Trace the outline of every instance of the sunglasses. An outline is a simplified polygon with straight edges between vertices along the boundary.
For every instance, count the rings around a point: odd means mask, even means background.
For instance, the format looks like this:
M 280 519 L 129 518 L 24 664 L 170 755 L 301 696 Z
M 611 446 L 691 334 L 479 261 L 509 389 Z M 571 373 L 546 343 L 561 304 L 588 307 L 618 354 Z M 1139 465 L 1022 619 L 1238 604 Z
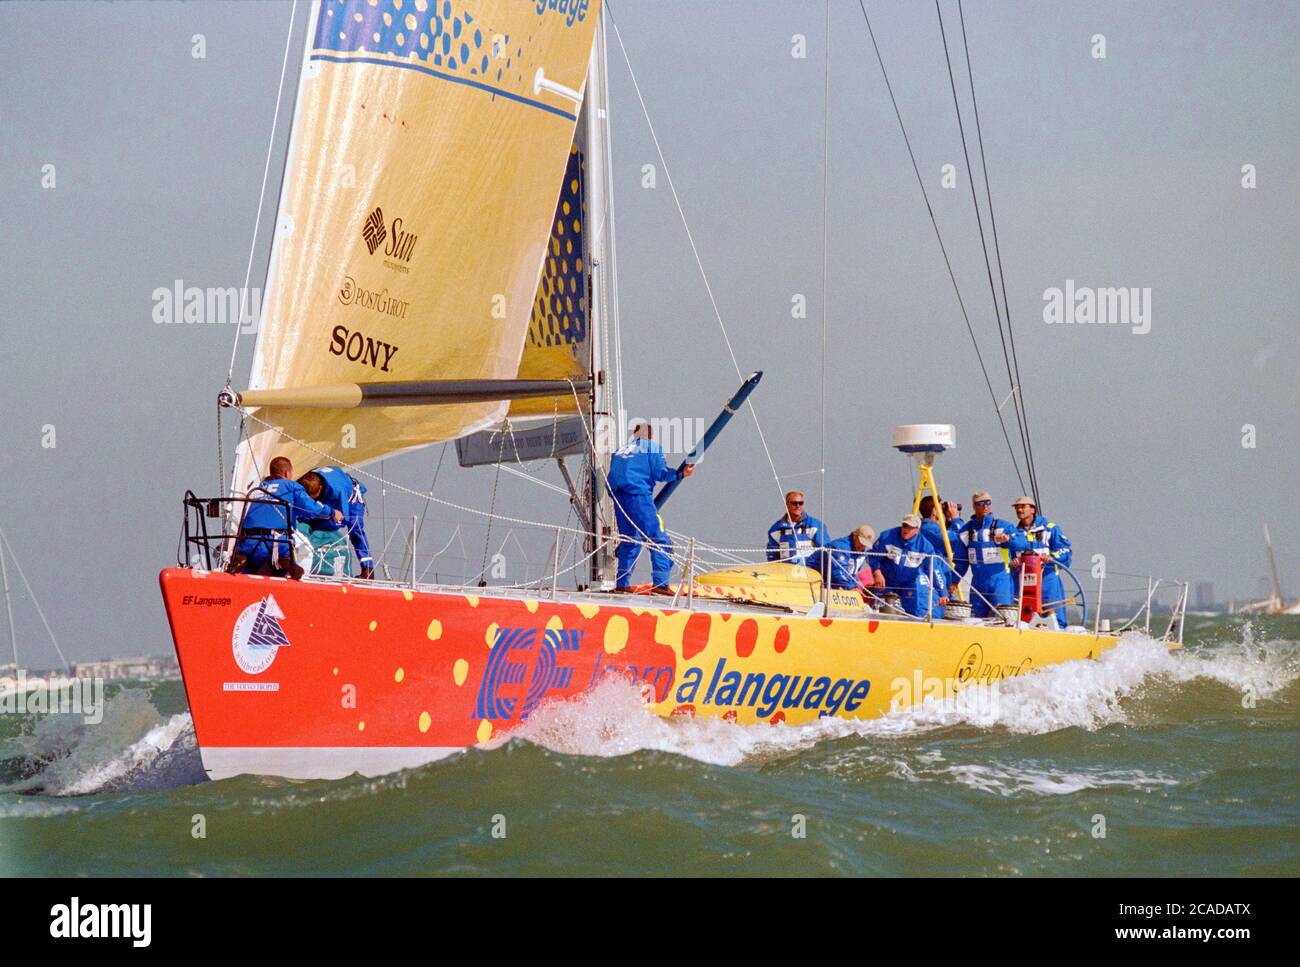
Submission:
M 974 502 L 974 506 L 991 506 L 992 500 L 982 500 Z
M 803 506 L 805 502 L 801 500 L 799 501 L 787 501 L 788 506 Z

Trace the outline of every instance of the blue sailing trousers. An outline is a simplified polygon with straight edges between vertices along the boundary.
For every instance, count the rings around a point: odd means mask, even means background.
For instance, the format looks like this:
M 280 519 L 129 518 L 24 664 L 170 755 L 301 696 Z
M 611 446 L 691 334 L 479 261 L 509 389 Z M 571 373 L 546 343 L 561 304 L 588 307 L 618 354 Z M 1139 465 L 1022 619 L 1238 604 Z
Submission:
M 614 490 L 613 493 L 616 521 L 621 540 L 616 551 L 617 562 L 616 585 L 620 588 L 630 587 L 632 573 L 644 545 L 649 544 L 652 569 L 652 582 L 655 587 L 668 584 L 672 565 L 670 539 L 664 530 L 651 494 Z

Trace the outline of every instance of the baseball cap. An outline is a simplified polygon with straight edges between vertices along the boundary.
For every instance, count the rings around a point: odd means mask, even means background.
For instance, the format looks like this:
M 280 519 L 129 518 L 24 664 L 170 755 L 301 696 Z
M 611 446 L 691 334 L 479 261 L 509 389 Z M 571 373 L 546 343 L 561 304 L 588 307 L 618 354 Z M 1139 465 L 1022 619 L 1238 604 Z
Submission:
M 870 546 L 875 542 L 876 536 L 874 529 L 869 526 L 864 524 L 853 531 L 851 536 L 856 536 L 860 542 L 865 546 Z

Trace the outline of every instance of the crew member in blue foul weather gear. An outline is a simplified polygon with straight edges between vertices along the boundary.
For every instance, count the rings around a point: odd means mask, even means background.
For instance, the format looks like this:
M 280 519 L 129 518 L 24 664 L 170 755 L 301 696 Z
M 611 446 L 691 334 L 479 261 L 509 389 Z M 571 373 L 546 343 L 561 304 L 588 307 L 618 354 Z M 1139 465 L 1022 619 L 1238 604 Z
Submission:
M 1028 495 L 1017 498 L 1013 505 L 1018 519 L 1017 528 L 1029 543 L 1028 552 L 1042 558 L 1041 598 L 1043 614 L 1054 614 L 1060 629 L 1067 626 L 1066 596 L 1057 565 L 1070 566 L 1072 559 L 1071 544 L 1054 522 L 1050 522 L 1038 513 L 1034 499 Z M 1020 571 L 1016 561 L 1014 564 L 1017 596 L 1019 592 Z
M 934 498 L 928 495 L 921 499 L 919 507 L 921 522 L 921 533 L 935 548 L 937 553 L 946 557 L 944 538 L 944 531 L 948 532 L 948 543 L 953 553 L 953 560 L 955 561 L 960 539 L 958 534 L 959 528 L 954 528 L 940 516 L 940 512 L 936 510 Z M 945 517 L 954 505 L 950 502 L 943 503 Z
M 943 510 L 945 523 L 954 552 L 955 560 L 957 548 L 960 543 L 960 532 L 965 525 L 965 521 L 961 518 L 962 504 L 950 501 L 943 501 Z
M 317 529 L 346 530 L 358 558 L 361 579 L 372 579 L 374 574 L 374 562 L 369 549 L 365 528 L 365 485 L 357 481 L 342 469 L 335 466 L 321 466 L 303 475 L 298 481 L 312 498 L 343 514 L 342 522 L 331 520 L 318 523 Z
M 991 496 L 986 491 L 973 494 L 974 515 L 963 527 L 960 534 L 964 552 L 956 554 L 956 568 L 963 577 L 969 569 L 972 576 L 971 589 L 972 616 L 977 617 L 993 616 L 995 606 L 1014 604 L 1015 592 L 1009 564 L 1010 558 L 1029 549 L 1028 542 L 1011 523 L 993 516 Z
M 230 572 L 279 575 L 287 572 L 293 579 L 301 579 L 304 570 L 294 562 L 290 537 L 299 520 L 330 520 L 342 522 L 343 514 L 313 499 L 293 477 L 291 460 L 281 455 L 270 462 L 270 475 L 251 491 L 239 532 L 239 539 L 226 570 Z
M 869 566 L 869 552 L 876 538 L 875 530 L 864 524 L 847 536 L 830 541 L 818 554 L 819 567 L 822 578 L 832 589 L 849 590 L 873 586 L 872 570 Z M 862 573 L 866 569 L 864 581 Z
M 936 549 L 921 533 L 921 518 L 915 514 L 906 514 L 900 526 L 886 530 L 878 538 L 872 548 L 872 560 L 877 591 L 892 591 L 899 594 L 901 605 L 909 614 L 920 617 L 943 618 L 943 606 L 948 600 L 945 588 L 955 578 L 944 559 L 942 548 Z
M 694 465 L 688 465 L 680 472 L 667 466 L 662 449 L 652 438 L 652 427 L 643 422 L 634 427 L 634 439 L 612 455 L 608 477 L 608 485 L 613 499 L 616 521 L 620 537 L 617 552 L 616 591 L 630 591 L 632 571 L 644 545 L 650 548 L 653 592 L 666 593 L 672 564 L 672 546 L 653 501 L 652 491 L 655 484 L 691 476 Z
M 826 546 L 826 527 L 820 520 L 806 513 L 804 495 L 796 490 L 785 494 L 786 513 L 769 527 L 766 554 L 768 562 L 783 561 L 810 566 L 817 565 L 817 550 Z

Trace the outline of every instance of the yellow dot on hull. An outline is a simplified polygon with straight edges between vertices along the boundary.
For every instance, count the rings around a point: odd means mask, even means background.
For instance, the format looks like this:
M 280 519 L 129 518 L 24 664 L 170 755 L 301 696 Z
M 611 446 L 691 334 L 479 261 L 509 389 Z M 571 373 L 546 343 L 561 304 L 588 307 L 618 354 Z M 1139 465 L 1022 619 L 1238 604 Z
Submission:
M 431 725 L 431 716 L 427 711 L 423 711 L 420 715 L 418 722 L 418 728 L 421 733 L 426 733 L 429 729 Z
M 477 608 L 479 603 L 479 597 L 475 595 L 465 595 L 466 600 L 472 608 Z
M 404 679 L 404 669 L 400 667 L 396 669 L 394 676 L 394 682 L 401 683 Z
M 441 638 L 443 631 L 441 622 L 437 619 L 432 619 L 427 629 L 426 633 L 429 640 L 435 641 Z
M 485 641 L 489 650 L 494 646 L 499 628 L 498 623 L 492 623 L 487 628 L 485 634 Z
M 477 730 L 477 742 L 483 743 L 489 740 L 493 733 L 493 727 L 491 722 L 487 720 L 482 720 Z
M 365 721 L 358 721 L 358 731 L 365 731 Z
M 376 630 L 377 626 L 377 620 L 372 620 L 369 624 L 369 630 L 372 632 Z
M 530 613 L 536 613 L 540 604 L 537 600 L 525 599 L 524 604 L 527 609 Z
M 564 627 L 562 621 L 558 615 L 555 615 L 550 618 L 545 626 L 547 630 L 560 630 Z
M 593 604 L 578 604 L 577 606 L 580 612 L 584 617 L 589 618 L 595 617 L 600 612 L 600 606 Z
M 461 658 L 456 660 L 453 667 L 453 677 L 456 685 L 459 686 L 463 685 L 468 675 L 469 665 L 467 660 Z
M 619 615 L 613 615 L 606 626 L 604 638 L 604 649 L 609 654 L 615 654 L 622 651 L 627 643 L 629 628 L 627 619 Z
M 335 677 L 339 674 L 339 670 L 336 666 L 332 669 L 332 673 Z
M 406 601 L 412 601 L 414 598 L 413 592 L 406 590 L 402 591 L 403 596 Z

